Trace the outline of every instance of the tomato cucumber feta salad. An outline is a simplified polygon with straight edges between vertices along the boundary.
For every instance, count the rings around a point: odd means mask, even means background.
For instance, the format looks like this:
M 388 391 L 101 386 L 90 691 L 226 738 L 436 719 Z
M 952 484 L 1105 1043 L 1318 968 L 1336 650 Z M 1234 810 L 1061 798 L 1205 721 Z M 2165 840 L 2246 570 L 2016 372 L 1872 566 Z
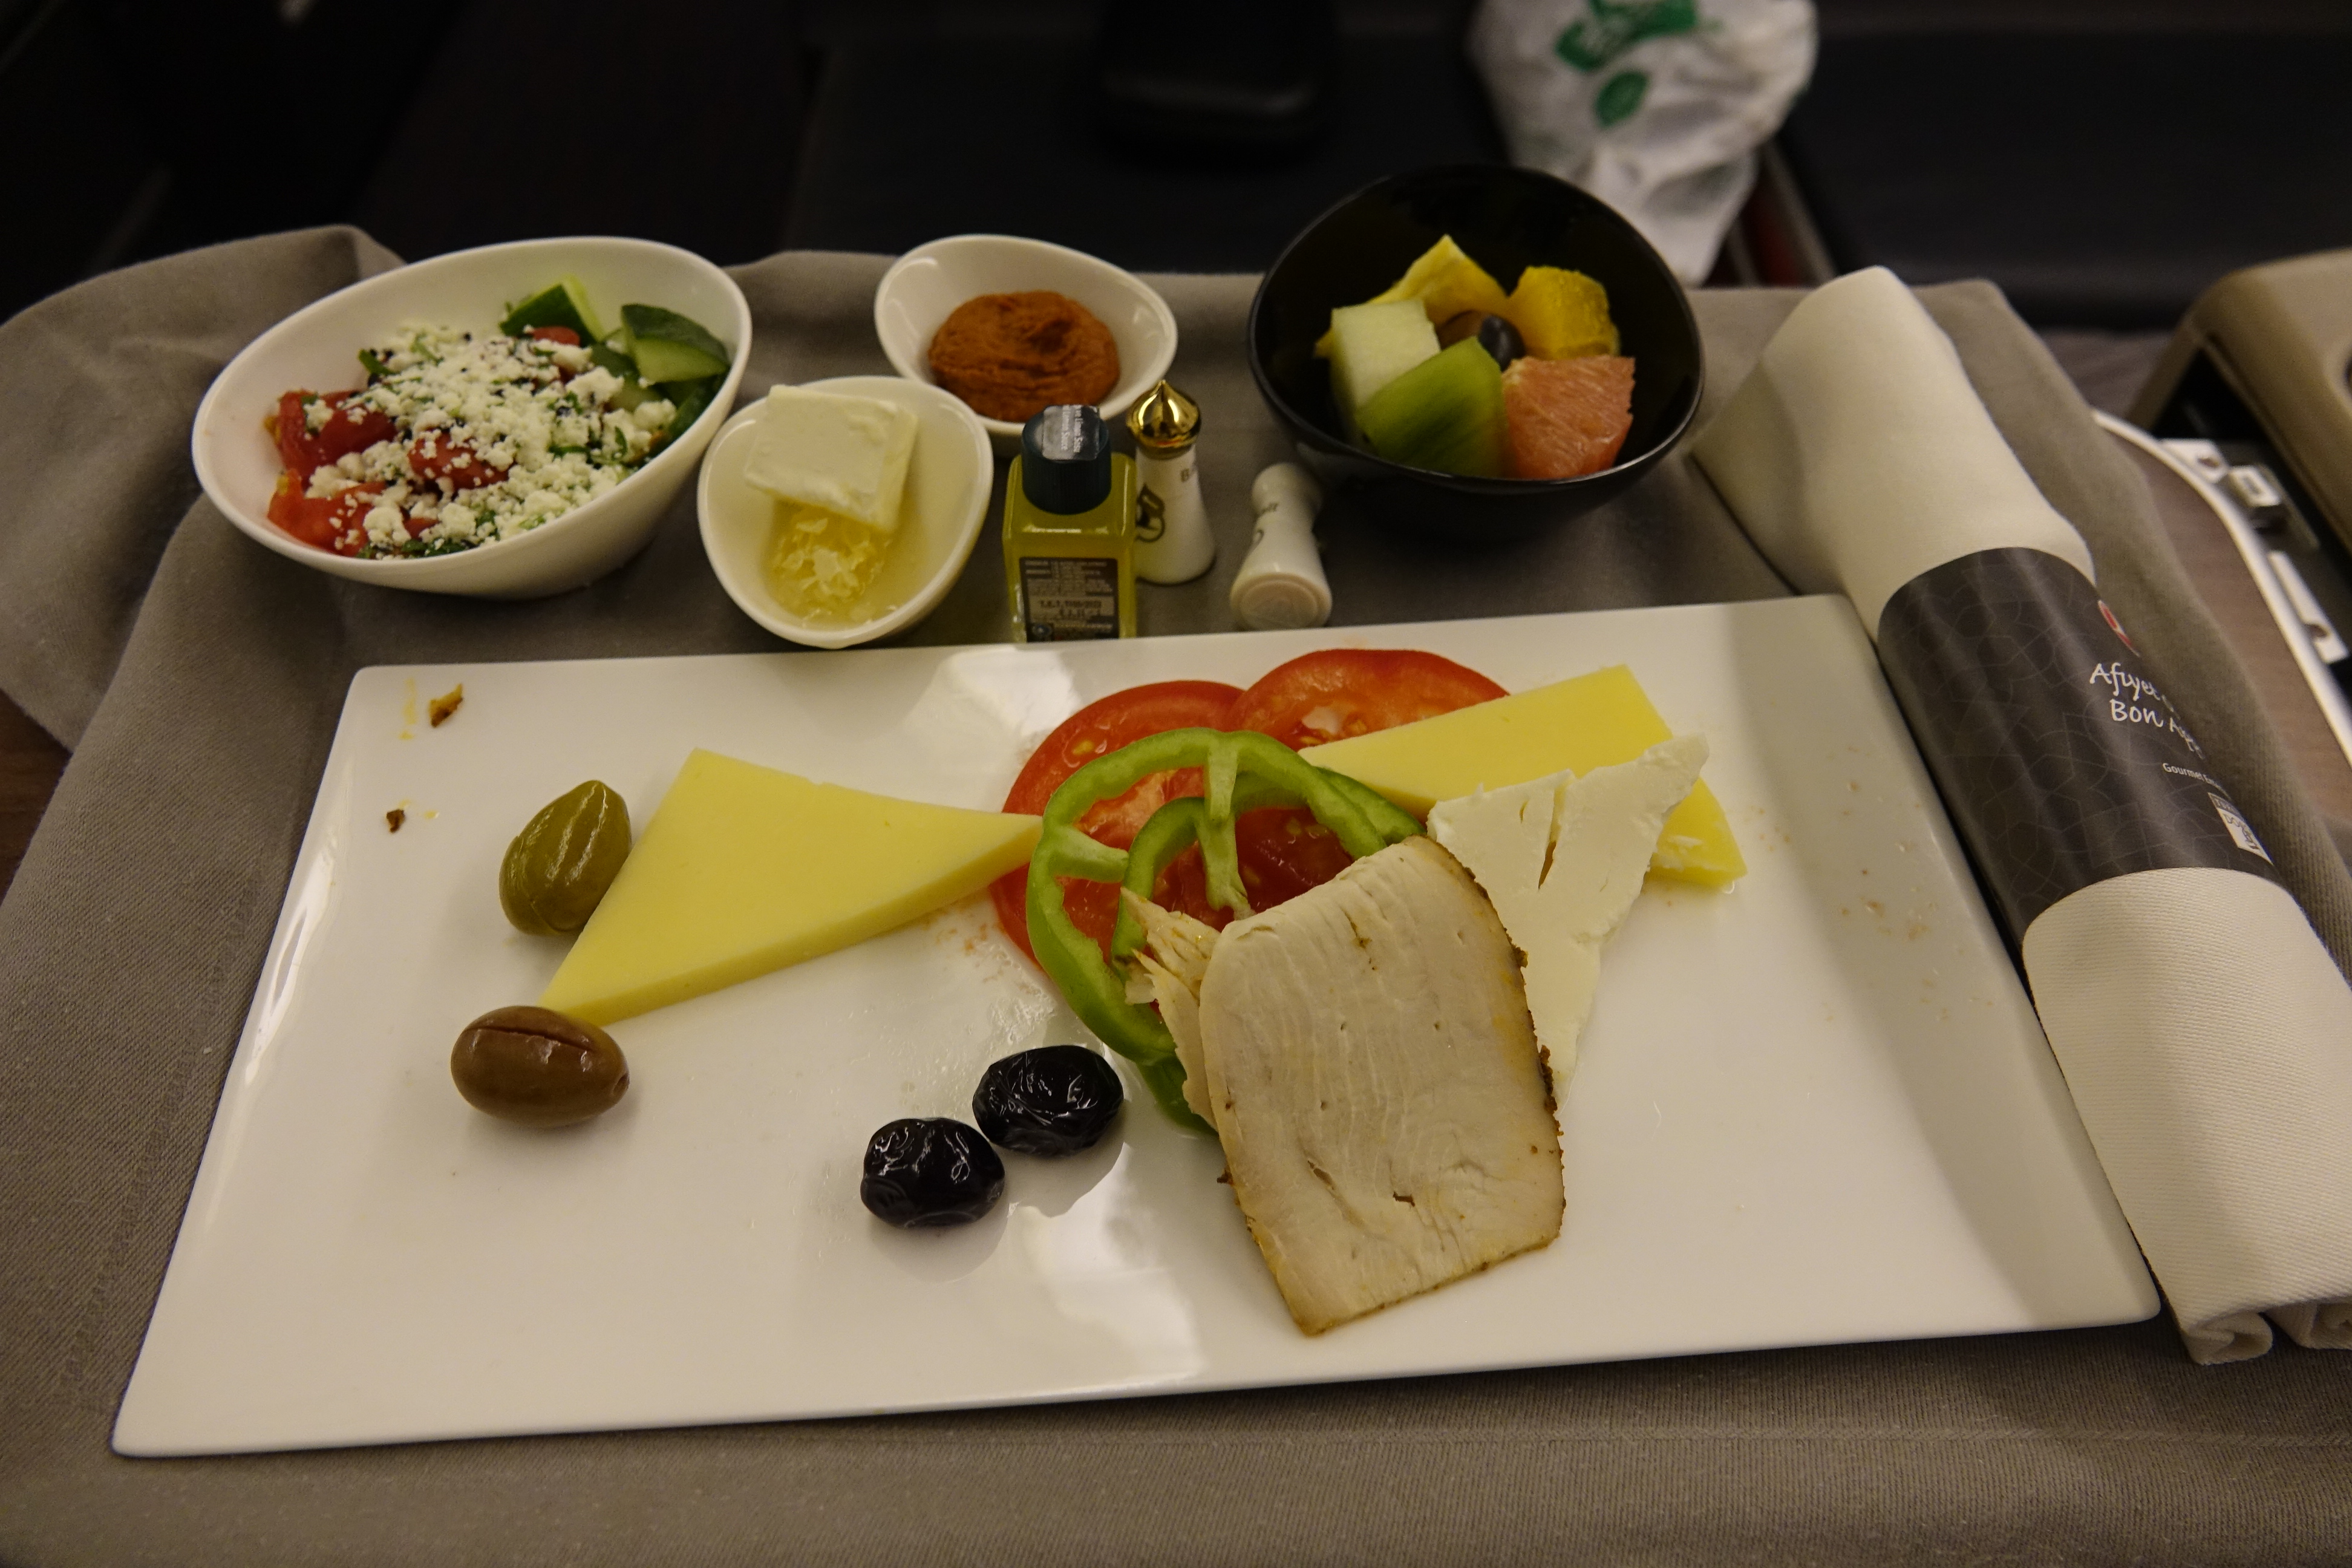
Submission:
M 443 324 L 411 321 L 359 351 L 366 384 L 352 392 L 287 391 L 266 423 L 285 468 L 267 510 L 269 521 L 307 544 L 359 558 L 430 557 L 516 538 L 607 492 L 692 425 L 717 394 L 730 363 L 727 348 L 697 321 L 656 306 L 627 304 L 612 333 L 600 331 L 581 284 L 568 277 L 509 309 L 496 333 L 473 333 Z

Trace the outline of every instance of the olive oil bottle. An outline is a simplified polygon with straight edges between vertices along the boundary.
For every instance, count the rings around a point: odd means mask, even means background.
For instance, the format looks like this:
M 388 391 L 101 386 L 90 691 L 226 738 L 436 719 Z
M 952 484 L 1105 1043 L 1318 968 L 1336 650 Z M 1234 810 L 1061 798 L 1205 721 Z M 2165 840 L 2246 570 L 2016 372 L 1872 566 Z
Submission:
M 1137 496 L 1133 459 L 1110 449 L 1109 432 L 1094 406 L 1051 405 L 1027 422 L 1007 479 L 1003 533 L 1009 596 L 1015 637 L 1023 642 L 1042 642 L 1133 637 L 1137 634 L 1134 557 Z

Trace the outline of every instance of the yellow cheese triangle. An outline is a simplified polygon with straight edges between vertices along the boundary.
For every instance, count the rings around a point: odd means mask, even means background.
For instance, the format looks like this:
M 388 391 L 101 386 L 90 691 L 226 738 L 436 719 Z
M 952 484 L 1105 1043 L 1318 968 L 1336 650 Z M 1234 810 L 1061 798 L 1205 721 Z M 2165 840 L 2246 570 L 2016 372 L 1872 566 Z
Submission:
M 1369 785 L 1404 809 L 1424 817 L 1435 802 L 1524 783 L 1567 768 L 1579 774 L 1633 760 L 1672 733 L 1627 667 L 1618 666 L 1402 726 L 1307 749 L 1303 757 Z M 1720 805 L 1702 781 L 1666 819 L 1650 869 L 1654 875 L 1709 886 L 1727 886 L 1748 868 Z
M 1039 817 L 945 807 L 856 792 L 698 750 L 692 752 L 604 898 L 540 1000 L 541 1005 L 601 1025 L 721 988 L 879 935 L 979 889 L 1028 859 L 1039 835 Z

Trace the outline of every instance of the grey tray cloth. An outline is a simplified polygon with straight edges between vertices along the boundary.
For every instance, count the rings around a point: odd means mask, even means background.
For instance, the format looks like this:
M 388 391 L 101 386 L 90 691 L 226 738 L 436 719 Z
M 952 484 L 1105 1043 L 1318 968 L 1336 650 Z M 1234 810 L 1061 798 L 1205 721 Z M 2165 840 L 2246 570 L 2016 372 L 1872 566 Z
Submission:
M 330 229 L 225 247 L 94 280 L 0 326 L 0 686 L 78 749 L 0 917 L 0 1562 L 13 1563 L 1071 1563 L 1741 1562 L 2325 1563 L 2352 1549 L 2352 1359 L 2292 1349 L 2220 1371 L 2192 1367 L 2167 1326 L 1766 1352 L 1376 1384 L 921 1416 L 175 1461 L 117 1459 L 106 1438 L 155 1295 L 351 674 L 367 663 L 745 651 L 775 647 L 717 589 L 684 501 L 641 558 L 591 589 L 530 605 L 483 605 L 350 586 L 253 546 L 194 494 L 184 455 L 189 416 L 214 368 L 278 315 L 390 260 L 361 235 Z M 2352 947 L 2352 889 L 2246 686 L 2157 531 L 2137 477 L 2112 454 L 2052 362 L 1990 287 L 1958 284 L 1924 294 L 2036 481 L 2093 543 L 2105 590 L 2227 773 L 2341 963 Z M 1462 554 L 1367 532 L 1336 507 L 1323 530 L 1339 621 L 1360 623 L 1767 596 L 1786 592 L 1679 458 L 1614 507 L 1538 542 Z M 1160 279 L 1184 332 L 1175 376 L 1205 406 L 1204 482 L 1223 554 L 1207 581 L 1146 595 L 1147 632 L 1224 629 L 1223 594 L 1248 537 L 1247 480 L 1284 451 L 1240 359 L 1248 279 Z M 772 381 L 884 368 L 869 322 L 878 258 L 797 254 L 740 269 L 759 325 L 747 394 Z M 1734 386 L 1794 296 L 1701 294 L 1713 406 Z M 913 636 L 929 643 L 995 638 L 1003 608 L 992 533 L 953 598 Z

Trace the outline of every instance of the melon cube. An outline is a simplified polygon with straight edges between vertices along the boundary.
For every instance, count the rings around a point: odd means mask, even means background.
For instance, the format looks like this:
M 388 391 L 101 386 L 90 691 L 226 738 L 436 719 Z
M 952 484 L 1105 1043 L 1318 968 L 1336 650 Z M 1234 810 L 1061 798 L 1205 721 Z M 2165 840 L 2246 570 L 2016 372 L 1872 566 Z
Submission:
M 1337 308 L 1332 312 L 1331 389 L 1343 430 L 1351 440 L 1360 437 L 1359 414 L 1365 404 L 1401 375 L 1440 353 L 1434 329 L 1418 300 L 1402 300 Z

